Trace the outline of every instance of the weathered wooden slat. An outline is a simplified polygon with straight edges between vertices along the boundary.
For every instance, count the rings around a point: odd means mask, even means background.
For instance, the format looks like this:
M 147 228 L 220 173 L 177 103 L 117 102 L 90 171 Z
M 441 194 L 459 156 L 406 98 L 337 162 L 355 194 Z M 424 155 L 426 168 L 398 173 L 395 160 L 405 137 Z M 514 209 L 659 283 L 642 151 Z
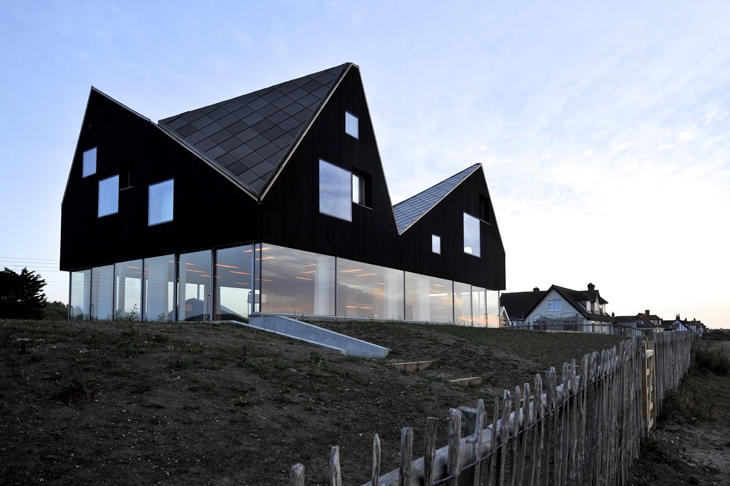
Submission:
M 514 416 L 511 429 L 512 429 L 512 448 L 511 457 L 510 478 L 509 482 L 510 486 L 515 486 L 518 474 L 517 469 L 517 464 L 520 451 L 519 446 L 520 446 L 519 435 L 521 431 L 520 422 L 521 424 L 522 404 L 522 392 L 520 386 L 515 386 Z
M 479 486 L 481 483 L 482 473 L 481 475 L 482 463 L 482 458 L 483 454 L 482 449 L 483 435 L 482 433 L 485 415 L 484 407 L 484 403 L 482 399 L 479 399 L 477 403 L 477 408 L 474 435 L 474 448 L 475 464 L 473 468 L 473 480 L 472 482 L 473 486 Z
M 291 467 L 290 473 L 289 486 L 305 486 L 305 468 L 302 464 L 298 463 Z
M 497 484 L 500 486 L 504 486 L 505 482 L 506 469 L 506 457 L 508 453 L 509 421 L 511 410 L 512 399 L 509 390 L 505 390 L 502 407 L 503 407 L 500 431 L 500 446 L 498 454 L 497 473 Z
M 460 465 L 461 427 L 461 414 L 460 410 L 452 408 L 450 409 L 449 422 L 449 434 L 448 457 L 448 466 L 447 473 L 451 478 L 447 483 L 448 486 L 458 486 L 459 469 Z
M 329 466 L 329 473 L 328 475 L 330 486 L 342 486 L 341 473 L 340 467 L 339 452 L 339 446 L 332 446 L 331 451 Z
M 371 486 L 379 486 L 378 481 L 380 474 L 381 448 L 380 440 L 378 434 L 375 434 L 373 440 L 372 461 L 371 482 Z
M 493 486 L 496 480 L 495 476 L 496 468 L 496 448 L 498 440 L 498 436 L 497 431 L 498 431 L 499 409 L 499 400 L 496 396 L 494 399 L 493 414 L 493 421 L 491 427 L 491 434 L 489 437 L 489 455 L 486 485 L 489 486 Z
M 535 375 L 535 400 L 533 400 L 533 419 L 532 423 L 535 424 L 535 433 L 533 434 L 532 455 L 532 465 L 529 484 L 531 486 L 535 486 L 540 483 L 540 479 L 542 471 L 542 461 L 544 438 L 545 425 L 544 414 L 544 408 L 542 400 L 542 379 L 540 374 Z
M 413 432 L 411 427 L 406 427 L 402 429 L 401 436 L 400 462 L 399 475 L 399 480 L 398 482 L 399 486 L 408 486 L 410 483 L 412 459 Z
M 520 414 L 522 421 L 519 436 L 515 441 L 519 441 L 519 455 L 517 458 L 515 484 L 519 485 L 523 484 L 524 471 L 528 441 L 528 437 L 531 432 L 531 420 L 532 414 L 530 410 L 530 387 L 529 383 L 524 383 L 523 388 L 522 411 Z
M 435 480 L 434 475 L 434 465 L 436 453 L 436 443 L 438 419 L 433 417 L 429 417 L 427 418 L 424 442 L 424 471 L 423 475 L 425 484 L 428 485 L 432 484 Z

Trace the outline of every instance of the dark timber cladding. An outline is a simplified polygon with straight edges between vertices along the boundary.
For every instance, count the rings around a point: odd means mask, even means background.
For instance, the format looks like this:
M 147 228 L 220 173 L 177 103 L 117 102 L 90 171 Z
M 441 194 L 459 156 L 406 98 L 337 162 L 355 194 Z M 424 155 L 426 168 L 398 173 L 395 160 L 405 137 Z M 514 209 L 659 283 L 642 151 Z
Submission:
M 236 246 L 253 242 L 261 242 L 369 263 L 498 290 L 505 288 L 504 249 L 481 165 L 472 166 L 394 207 L 390 199 L 358 66 L 348 63 L 161 120 L 157 125 L 92 88 L 62 205 L 61 270 L 77 270 L 161 255 Z M 320 159 L 358 176 L 364 183 L 364 204 L 352 203 L 352 222 L 320 213 Z M 174 179 L 174 216 L 172 221 L 148 227 L 149 185 Z M 119 173 L 118 212 L 101 217 L 97 216 L 99 181 Z M 480 219 L 480 258 L 464 252 L 464 212 Z M 82 177 L 83 151 L 97 147 L 97 167 L 95 176 Z M 357 138 L 345 132 L 345 112 L 358 118 Z M 432 234 L 441 237 L 441 254 L 432 253 Z

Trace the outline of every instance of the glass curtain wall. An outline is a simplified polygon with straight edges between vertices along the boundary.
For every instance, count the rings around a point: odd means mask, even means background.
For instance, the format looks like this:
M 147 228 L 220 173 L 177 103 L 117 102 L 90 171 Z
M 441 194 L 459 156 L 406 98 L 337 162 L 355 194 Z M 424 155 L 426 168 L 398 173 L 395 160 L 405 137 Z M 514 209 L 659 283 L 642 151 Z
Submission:
M 406 320 L 440 322 L 453 322 L 453 301 L 452 282 L 448 280 L 406 272 L 405 274 L 406 310 Z
M 456 325 L 471 326 L 472 324 L 472 304 L 471 285 L 458 282 L 454 282 L 454 321 Z
M 72 320 L 89 320 L 89 315 L 91 280 L 91 270 L 81 270 L 83 271 L 71 272 L 71 273 L 70 318 Z
M 112 320 L 113 316 L 113 288 L 114 266 L 110 265 L 101 267 L 93 268 L 91 272 L 91 296 L 90 315 L 92 320 Z
M 214 315 L 216 320 L 242 320 L 250 315 L 252 258 L 253 253 L 251 245 L 238 247 L 225 249 L 216 251 L 215 276 L 215 308 Z
M 140 320 L 142 307 L 141 305 L 142 287 L 142 260 L 134 260 L 126 262 L 114 264 L 114 280 L 115 284 L 114 295 L 114 319 L 121 319 Z
M 403 319 L 404 299 L 404 291 L 403 282 L 404 272 L 383 267 L 337 258 L 337 315 L 349 317 L 364 317 L 382 319 Z
M 211 276 L 211 250 L 197 252 L 180 255 L 178 287 L 178 321 L 201 321 L 211 318 L 211 303 L 212 299 Z
M 499 305 L 499 291 L 488 290 L 486 291 L 487 297 L 487 323 L 488 327 L 499 327 L 499 314 L 500 310 Z
M 314 315 L 334 315 L 335 311 L 334 299 L 335 293 L 335 258 L 323 255 L 272 245 L 263 245 L 256 258 L 261 264 L 260 290 L 261 312 Z
M 144 259 L 144 313 L 143 311 L 144 320 L 164 322 L 170 320 L 175 320 L 174 312 L 175 306 L 174 293 L 175 271 L 175 259 L 174 255 L 167 255 L 157 257 Z
M 483 327 L 487 327 L 487 302 L 486 289 L 472 286 L 472 309 L 473 317 L 472 322 L 474 326 Z

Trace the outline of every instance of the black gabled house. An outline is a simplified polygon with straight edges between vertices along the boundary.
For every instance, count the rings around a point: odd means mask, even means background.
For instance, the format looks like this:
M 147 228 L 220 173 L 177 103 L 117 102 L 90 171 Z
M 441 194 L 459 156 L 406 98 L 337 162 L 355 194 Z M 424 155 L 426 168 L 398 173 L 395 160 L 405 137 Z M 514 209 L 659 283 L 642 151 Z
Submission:
M 482 168 L 477 164 L 394 206 L 391 202 L 357 65 L 348 63 L 242 96 L 160 120 L 157 124 L 92 88 L 62 204 L 61 269 L 70 272 L 70 300 L 74 317 L 98 319 L 132 317 L 150 320 L 238 319 L 252 312 L 401 319 L 483 325 L 497 322 L 498 291 L 505 288 L 504 250 Z

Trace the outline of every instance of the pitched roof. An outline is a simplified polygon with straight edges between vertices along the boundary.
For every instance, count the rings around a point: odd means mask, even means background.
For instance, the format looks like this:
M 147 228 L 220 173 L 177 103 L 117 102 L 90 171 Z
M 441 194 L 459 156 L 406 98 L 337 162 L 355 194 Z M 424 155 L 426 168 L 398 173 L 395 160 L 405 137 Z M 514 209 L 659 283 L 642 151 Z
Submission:
M 610 315 L 599 314 L 588 311 L 583 305 L 578 302 L 582 301 L 589 301 L 593 302 L 598 301 L 599 304 L 605 304 L 609 302 L 602 298 L 597 290 L 574 290 L 554 285 L 552 285 L 550 289 L 554 289 L 562 296 L 578 311 L 586 318 L 592 320 L 609 322 L 613 320 Z
M 393 208 L 399 233 L 402 233 L 410 227 L 445 197 L 455 188 L 469 176 L 482 166 L 480 164 L 476 164 L 415 195 L 408 199 L 397 204 Z
M 158 125 L 183 142 L 200 155 L 258 195 L 265 187 L 292 147 L 304 131 L 339 79 L 352 63 L 346 63 L 341 65 L 234 98 L 160 120 Z
M 530 292 L 523 292 L 501 293 L 500 298 L 500 304 L 505 307 L 510 318 L 511 319 L 524 319 L 537 304 L 547 293 L 547 291 L 534 290 Z

